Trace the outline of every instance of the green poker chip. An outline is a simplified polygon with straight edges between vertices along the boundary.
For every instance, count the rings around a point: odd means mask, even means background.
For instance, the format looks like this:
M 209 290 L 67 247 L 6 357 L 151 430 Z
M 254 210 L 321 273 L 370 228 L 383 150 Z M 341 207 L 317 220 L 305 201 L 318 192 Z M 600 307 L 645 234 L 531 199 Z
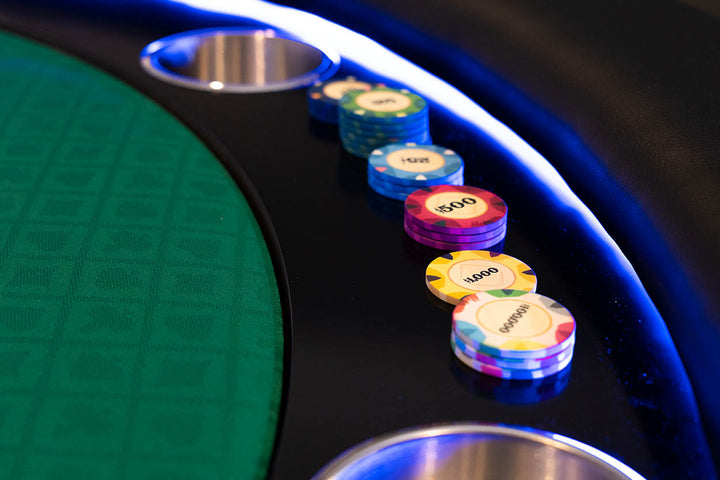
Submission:
M 352 133 L 359 136 L 374 137 L 381 137 L 385 138 L 406 136 L 415 135 L 422 133 L 428 133 L 429 129 L 427 125 L 420 125 L 412 128 L 404 129 L 389 129 L 385 130 L 375 129 L 367 129 L 362 127 L 358 127 L 347 123 L 341 120 L 339 124 L 340 133 Z
M 409 122 L 415 117 L 426 116 L 428 109 L 426 101 L 421 97 L 405 89 L 394 89 L 386 87 L 379 87 L 366 91 L 350 91 L 340 99 L 339 107 L 342 115 L 348 118 L 356 118 L 362 122 L 379 122 L 402 123 Z
M 429 129 L 428 115 L 423 115 L 412 117 L 408 121 L 391 123 L 387 122 L 382 123 L 366 121 L 355 116 L 354 117 L 344 114 L 339 116 L 340 122 L 348 128 L 359 129 L 372 132 L 392 132 L 423 129 Z

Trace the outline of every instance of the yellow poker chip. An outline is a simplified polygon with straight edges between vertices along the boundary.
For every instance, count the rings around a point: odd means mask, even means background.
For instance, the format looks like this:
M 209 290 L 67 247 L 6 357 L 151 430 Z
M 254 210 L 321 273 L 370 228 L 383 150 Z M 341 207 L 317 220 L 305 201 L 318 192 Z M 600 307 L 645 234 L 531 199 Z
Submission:
M 435 259 L 427 266 L 425 279 L 427 287 L 435 296 L 448 303 L 457 305 L 463 297 L 474 293 L 491 290 L 502 290 L 509 289 L 535 292 L 537 284 L 537 279 L 533 270 L 523 262 L 511 256 L 499 253 L 481 250 L 452 251 Z

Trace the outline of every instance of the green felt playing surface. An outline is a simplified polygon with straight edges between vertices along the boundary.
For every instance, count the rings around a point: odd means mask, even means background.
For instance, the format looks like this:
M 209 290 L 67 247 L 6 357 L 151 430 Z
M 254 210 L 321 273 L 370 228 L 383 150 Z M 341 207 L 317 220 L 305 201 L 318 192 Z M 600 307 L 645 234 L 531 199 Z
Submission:
M 255 219 L 242 193 L 209 150 L 182 124 L 145 97 L 106 74 L 64 54 L 11 35 L 0 33 L 0 406 L 0 479 L 252 479 L 265 477 L 274 441 L 282 384 L 283 333 L 280 300 L 269 254 Z

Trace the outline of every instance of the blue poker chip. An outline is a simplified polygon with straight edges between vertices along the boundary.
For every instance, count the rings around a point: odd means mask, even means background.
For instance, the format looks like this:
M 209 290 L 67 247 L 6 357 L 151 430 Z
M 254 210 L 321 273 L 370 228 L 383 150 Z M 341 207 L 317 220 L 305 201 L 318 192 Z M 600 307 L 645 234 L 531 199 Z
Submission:
M 400 189 L 411 192 L 424 187 L 419 185 L 411 185 L 399 183 L 389 179 L 379 173 L 374 168 L 368 167 L 368 181 L 372 181 L 379 184 L 384 185 L 388 188 Z M 464 185 L 464 180 L 463 169 L 460 169 L 457 174 L 444 178 L 443 184 L 454 185 Z
M 389 144 L 372 151 L 369 157 L 368 172 L 382 176 L 393 182 L 420 187 L 447 183 L 445 179 L 452 178 L 465 167 L 461 157 L 451 150 L 437 145 L 420 145 L 406 142 Z
M 390 130 L 368 130 L 349 126 L 341 122 L 339 125 L 340 132 L 353 135 L 358 137 L 375 138 L 393 138 L 415 136 L 425 134 L 429 134 L 429 130 L 426 126 L 422 126 L 410 129 L 389 131 Z
M 429 180 L 423 184 L 410 185 L 407 183 L 401 183 L 392 178 L 388 178 L 388 176 L 381 173 L 368 164 L 367 174 L 369 179 L 371 178 L 378 182 L 394 185 L 402 186 L 413 189 L 423 188 L 427 186 L 433 186 L 442 184 L 455 185 L 464 185 L 464 168 L 459 169 L 456 173 L 443 178 Z
M 353 145 L 357 147 L 362 147 L 368 149 L 367 156 L 369 156 L 372 151 L 388 144 L 388 139 L 366 138 L 357 138 L 357 137 L 341 135 L 341 140 L 344 145 Z M 407 138 L 406 140 L 411 143 L 420 144 L 429 144 L 432 140 L 428 134 L 423 134 L 421 135 Z

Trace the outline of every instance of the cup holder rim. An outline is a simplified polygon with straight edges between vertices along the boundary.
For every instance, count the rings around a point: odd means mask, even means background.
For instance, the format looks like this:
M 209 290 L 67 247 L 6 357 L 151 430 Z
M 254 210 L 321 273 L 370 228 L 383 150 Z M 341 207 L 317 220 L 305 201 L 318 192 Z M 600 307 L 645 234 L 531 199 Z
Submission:
M 291 33 L 279 29 L 254 27 L 232 26 L 224 26 L 189 30 L 170 35 L 154 41 L 145 46 L 141 52 L 139 58 L 140 65 L 145 72 L 156 78 L 172 85 L 198 90 L 217 93 L 257 93 L 289 90 L 308 86 L 331 77 L 338 69 L 341 61 L 339 53 L 327 44 L 320 45 L 317 40 L 309 41 Z M 261 36 L 267 38 L 275 38 L 287 40 L 305 45 L 319 52 L 322 58 L 320 64 L 315 68 L 300 75 L 293 76 L 285 80 L 260 85 L 254 84 L 226 83 L 215 80 L 207 81 L 177 73 L 164 66 L 161 61 L 161 55 L 166 49 L 183 41 L 200 40 L 217 35 L 236 36 Z
M 565 436 L 529 427 L 509 425 L 497 423 L 465 422 L 453 422 L 449 423 L 438 423 L 401 430 L 372 438 L 354 446 L 338 455 L 313 476 L 311 480 L 344 480 L 343 474 L 362 461 L 384 450 L 412 441 L 455 435 L 464 435 L 483 434 L 514 438 L 538 443 L 565 451 L 593 463 L 603 466 L 618 474 L 618 478 L 624 478 L 628 480 L 645 480 L 645 478 L 617 459 L 591 446 Z

